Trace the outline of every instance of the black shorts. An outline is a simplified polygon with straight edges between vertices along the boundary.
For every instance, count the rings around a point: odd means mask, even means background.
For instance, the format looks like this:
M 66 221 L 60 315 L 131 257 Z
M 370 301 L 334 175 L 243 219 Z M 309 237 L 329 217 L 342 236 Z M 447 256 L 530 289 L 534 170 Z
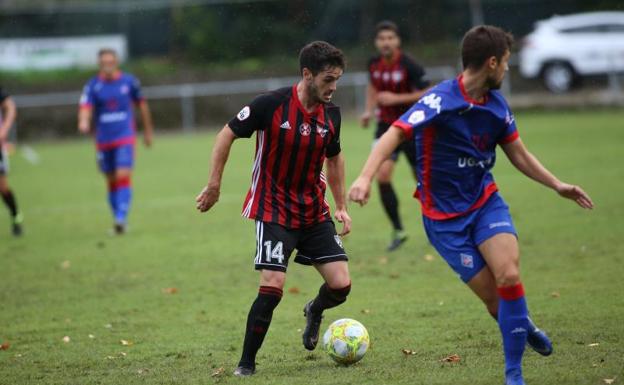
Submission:
M 409 163 L 413 169 L 415 169 L 416 161 L 416 155 L 415 142 L 411 140 L 407 140 L 400 144 L 398 148 L 392 153 L 390 159 L 396 162 L 401 152 L 405 155 Z M 376 144 L 379 139 L 389 128 L 391 124 L 383 122 L 378 122 L 376 131 L 375 136 L 374 144 Z
M 305 265 L 321 264 L 338 261 L 347 261 L 348 259 L 339 236 L 336 231 L 333 221 L 325 221 L 312 226 L 299 229 L 288 229 L 275 223 L 256 221 L 256 243 L 255 270 L 265 269 L 286 272 L 289 258 L 295 248 L 297 250 L 295 262 Z
M 5 175 L 8 173 L 9 169 L 9 161 L 8 154 L 1 144 L 0 145 L 0 175 Z

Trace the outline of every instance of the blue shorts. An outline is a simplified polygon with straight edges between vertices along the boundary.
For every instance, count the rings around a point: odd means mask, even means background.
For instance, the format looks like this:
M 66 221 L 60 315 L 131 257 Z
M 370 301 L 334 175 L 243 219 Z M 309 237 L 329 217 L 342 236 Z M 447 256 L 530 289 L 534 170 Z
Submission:
M 132 168 L 134 163 L 134 144 L 128 144 L 106 150 L 97 150 L 97 161 L 100 169 L 104 174 L 112 173 L 118 169 L 123 168 Z
M 465 215 L 456 218 L 445 220 L 433 220 L 423 216 L 423 222 L 428 239 L 438 252 L 465 283 L 469 281 L 487 265 L 478 249 L 480 244 L 497 234 L 504 233 L 517 234 L 507 205 L 498 193 L 494 193 L 483 206 Z

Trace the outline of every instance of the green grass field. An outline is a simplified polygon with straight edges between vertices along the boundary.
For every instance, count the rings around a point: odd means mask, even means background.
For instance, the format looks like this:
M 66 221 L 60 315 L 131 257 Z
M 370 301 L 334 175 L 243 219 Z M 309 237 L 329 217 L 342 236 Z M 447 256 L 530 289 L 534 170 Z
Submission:
M 201 216 L 194 209 L 194 197 L 205 182 L 213 133 L 193 136 L 160 137 L 151 151 L 139 147 L 130 233 L 122 237 L 108 236 L 111 223 L 103 181 L 96 171 L 93 146 L 86 141 L 33 144 L 42 161 L 33 165 L 18 155 L 13 157 L 10 179 L 25 214 L 25 237 L 17 240 L 8 236 L 8 216 L 0 210 L 0 224 L 7 225 L 0 233 L 0 341 L 9 341 L 10 348 L 0 351 L 0 384 L 184 384 L 239 383 L 231 374 L 239 358 L 247 310 L 257 291 L 257 273 L 253 270 L 254 224 L 238 215 L 249 183 L 254 141 L 237 141 L 226 170 L 221 200 L 214 210 Z M 501 156 L 494 172 L 503 195 L 511 208 L 521 240 L 523 278 L 533 319 L 554 339 L 555 354 L 547 359 L 528 351 L 525 360 L 525 373 L 528 384 L 603 384 L 605 379 L 615 379 L 615 384 L 624 383 L 624 169 L 622 161 L 624 138 L 624 113 L 615 111 L 585 112 L 520 113 L 517 119 L 524 141 L 559 178 L 582 185 L 593 197 L 597 208 L 588 213 L 523 177 Z M 291 264 L 285 293 L 258 359 L 258 375 L 242 382 L 254 384 L 502 384 L 503 357 L 497 325 L 424 239 L 417 202 L 411 198 L 413 181 L 403 160 L 397 172 L 396 187 L 401 196 L 401 209 L 411 238 L 401 250 L 389 255 L 383 252 L 390 233 L 376 193 L 367 208 L 350 207 L 355 226 L 344 242 L 351 259 L 353 290 L 346 304 L 326 312 L 324 327 L 336 318 L 349 317 L 360 320 L 370 331 L 372 347 L 363 361 L 349 368 L 335 366 L 320 349 L 310 354 L 301 347 L 302 307 L 316 292 L 321 280 L 313 269 Z M 350 123 L 343 128 L 343 144 L 350 184 L 370 150 L 371 134 Z M 460 363 L 441 363 L 442 357 L 458 353 Z M 415 350 L 415 355 L 404 356 L 402 349 Z

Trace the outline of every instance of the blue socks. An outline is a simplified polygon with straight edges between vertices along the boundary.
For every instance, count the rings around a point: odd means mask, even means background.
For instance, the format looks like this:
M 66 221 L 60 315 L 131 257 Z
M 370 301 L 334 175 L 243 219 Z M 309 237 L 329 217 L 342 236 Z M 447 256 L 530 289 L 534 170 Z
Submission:
M 498 322 L 502 335 L 505 360 L 505 372 L 507 377 L 517 377 L 521 378 L 521 367 L 522 359 L 527 339 L 527 331 L 529 326 L 527 305 L 525 299 L 523 285 L 520 283 L 514 286 L 500 287 L 497 289 L 500 299 L 498 315 Z
M 109 184 L 108 200 L 112 210 L 114 218 L 116 224 L 126 224 L 132 198 L 132 189 L 129 177 L 122 177 Z

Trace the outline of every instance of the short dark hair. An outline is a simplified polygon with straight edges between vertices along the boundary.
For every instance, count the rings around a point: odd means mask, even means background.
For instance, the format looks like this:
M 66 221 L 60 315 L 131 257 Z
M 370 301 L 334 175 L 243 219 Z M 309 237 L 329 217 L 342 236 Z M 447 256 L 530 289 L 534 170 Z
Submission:
M 107 54 L 110 54 L 116 57 L 118 56 L 116 51 L 112 48 L 101 48 L 98 52 L 98 57 L 100 57 Z
M 385 31 L 391 31 L 395 33 L 398 37 L 400 35 L 398 25 L 392 21 L 388 20 L 385 20 L 378 22 L 375 28 L 375 36 L 377 36 L 380 32 Z
M 513 45 L 514 39 L 512 34 L 498 27 L 489 25 L 481 25 L 471 28 L 463 37 L 461 50 L 462 62 L 464 69 L 470 68 L 475 69 L 480 68 L 490 57 L 494 56 L 499 60 L 504 56 L 507 51 L 511 51 Z
M 344 70 L 346 65 L 345 61 L 345 57 L 342 51 L 334 46 L 324 41 L 315 41 L 308 44 L 302 48 L 299 55 L 300 71 L 302 72 L 304 68 L 308 68 L 314 76 L 327 68 L 338 67 Z

